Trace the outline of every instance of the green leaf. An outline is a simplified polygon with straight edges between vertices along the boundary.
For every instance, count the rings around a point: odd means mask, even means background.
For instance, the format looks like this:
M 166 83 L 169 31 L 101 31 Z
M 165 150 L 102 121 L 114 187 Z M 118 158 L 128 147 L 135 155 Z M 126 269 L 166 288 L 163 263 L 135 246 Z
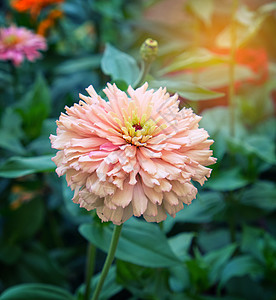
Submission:
M 184 209 L 183 209 L 177 213 L 175 218 L 168 216 L 167 220 L 164 223 L 164 228 L 167 233 L 170 230 L 176 222 L 187 223 L 196 223 L 194 224 L 200 223 L 209 222 L 213 219 L 215 215 L 224 210 L 225 204 L 221 194 L 216 192 L 206 192 L 204 193 L 202 192 L 198 194 L 197 199 L 193 200 L 192 204 L 188 206 L 185 205 Z
M 117 80 L 121 80 L 125 81 L 129 85 L 133 84 L 137 79 L 139 75 L 139 69 L 136 62 L 134 58 L 123 52 L 122 52 L 111 45 L 107 44 L 105 49 L 101 63 L 101 67 L 104 74 L 111 76 L 112 80 L 116 81 Z
M 184 290 L 188 290 L 189 289 L 191 285 L 190 283 L 189 272 L 186 266 L 187 265 L 177 265 L 179 266 L 171 267 L 169 270 L 170 274 L 169 281 L 169 285 L 172 291 L 175 292 L 180 292 Z M 185 298 L 179 298 L 182 300 L 187 299 Z
M 19 157 L 15 156 L 10 158 L 3 163 L 0 167 L 0 177 L 11 178 L 15 178 L 35 173 L 42 172 L 46 172 L 53 171 L 55 168 L 55 164 L 51 161 L 52 156 L 50 155 L 44 155 L 46 156 L 28 157 Z
M 223 55 L 219 55 L 215 54 L 208 50 L 203 48 L 200 48 L 195 51 L 186 51 L 182 54 L 178 56 L 174 59 L 170 65 L 162 69 L 157 73 L 160 75 L 164 75 L 167 73 L 184 70 L 187 69 L 208 67 L 217 64 L 224 62 L 226 62 L 230 59 L 227 56 Z
M 4 234 L 8 240 L 13 242 L 19 240 L 24 240 L 31 237 L 38 231 L 42 224 L 44 219 L 44 213 L 45 215 L 44 207 L 43 203 L 41 199 L 36 198 L 28 202 L 23 204 L 18 208 L 16 210 L 12 210 L 9 214 L 4 228 Z
M 197 240 L 199 246 L 204 252 L 208 252 L 222 248 L 229 244 L 230 244 L 230 235 L 228 230 L 224 229 L 219 229 L 208 232 L 204 231 L 200 231 L 198 235 Z
M 76 72 L 81 72 L 83 71 L 92 70 L 99 67 L 101 59 L 101 55 L 88 55 L 90 56 L 82 57 L 76 57 L 72 60 L 67 60 L 64 62 L 58 65 L 55 69 L 55 73 L 60 74 L 68 74 Z
M 1 296 L 0 295 L 0 300 L 74 300 L 74 297 L 70 293 L 63 289 L 59 287 L 51 285 L 43 284 L 22 284 L 10 288 L 3 292 Z
M 247 226 L 243 226 L 243 231 L 241 245 L 241 249 L 242 251 L 250 254 L 256 258 L 260 263 L 266 267 L 266 271 L 268 272 L 270 271 L 275 272 L 276 268 L 276 264 L 275 260 L 276 254 L 276 241 L 274 237 L 262 229 Z
M 272 182 L 264 181 L 259 181 L 251 187 L 247 189 L 244 192 L 240 200 L 242 204 L 249 206 L 253 206 L 259 208 L 260 208 L 266 211 L 271 212 L 276 210 L 276 184 Z
M 242 154 L 246 156 L 255 156 L 266 162 L 270 163 L 271 164 L 275 164 L 276 162 L 276 156 L 275 151 L 276 149 L 274 140 L 270 137 L 258 135 L 249 135 L 242 139 L 234 138 L 228 138 L 228 142 L 229 148 L 233 153 L 237 153 Z
M 103 284 L 102 290 L 99 296 L 99 300 L 108 300 L 121 291 L 123 288 L 118 282 L 117 273 L 117 269 L 115 265 L 112 265 L 109 270 L 106 278 Z M 91 299 L 94 291 L 95 291 L 96 287 L 101 275 L 101 272 L 97 273 L 99 274 L 93 275 L 93 276 L 91 280 L 91 284 L 90 288 L 89 299 Z M 78 289 L 76 293 L 78 297 L 76 298 L 79 299 L 83 299 L 83 296 L 85 292 L 85 284 L 82 284 Z
M 210 266 L 209 279 L 211 283 L 211 284 L 215 284 L 219 279 L 221 275 L 223 269 L 233 254 L 237 247 L 237 245 L 236 244 L 232 244 L 217 250 L 212 251 L 204 256 L 204 261 Z
M 214 1 L 212 0 L 203 0 L 205 1 L 199 0 L 190 0 L 186 2 L 186 7 L 195 15 L 207 25 L 211 25 L 211 20 L 214 9 Z
M 179 259 L 183 260 L 188 257 L 189 257 L 188 251 L 191 245 L 192 239 L 194 238 L 195 234 L 196 233 L 181 233 L 169 238 L 169 243 L 171 248 L 175 254 L 175 255 L 179 257 Z
M 149 82 L 149 87 L 152 88 L 157 89 L 161 87 L 166 87 L 168 92 L 172 93 L 176 93 L 180 95 L 182 97 L 192 101 L 205 100 L 217 98 L 224 96 L 224 94 L 222 93 L 215 92 L 207 89 L 202 86 L 193 84 L 189 82 L 185 82 L 184 80 L 175 78 L 166 78 L 164 77 L 160 80 L 154 80 Z
M 13 109 L 9 107 L 10 108 L 7 108 L 3 114 L 1 123 L 0 134 L 1 137 L 0 142 L 0 147 L 21 155 L 25 153 L 25 150 L 20 141 L 20 140 L 23 136 L 22 125 L 22 120 L 20 116 L 16 113 L 15 113 Z
M 55 259 L 51 257 L 51 253 L 48 249 L 44 249 L 41 245 L 32 243 L 30 248 L 26 249 L 22 255 L 16 269 L 18 274 L 21 281 L 26 282 L 42 282 L 48 284 L 55 284 L 63 287 L 66 283 L 65 278 L 66 274 L 63 268 L 57 263 Z
M 205 187 L 208 188 L 218 191 L 232 191 L 243 187 L 249 184 L 250 180 L 243 176 L 240 167 L 236 167 L 227 170 L 223 170 L 212 174 L 212 178 L 205 183 Z
M 197 77 L 197 84 L 198 84 L 210 89 L 214 89 L 223 87 L 227 87 L 229 84 L 229 64 L 222 63 L 218 65 L 211 66 L 198 72 Z M 236 64 L 235 67 L 234 74 L 235 82 L 237 82 L 256 78 L 257 76 L 248 66 Z M 190 73 L 185 74 L 186 80 L 192 82 L 193 80 L 193 75 L 194 74 Z
M 116 263 L 117 267 L 117 278 L 118 282 L 124 286 L 128 290 L 138 299 L 152 299 L 156 298 L 161 300 L 168 299 L 167 278 L 167 271 L 165 268 L 161 269 L 155 269 L 143 267 L 132 264 L 122 261 L 118 260 Z
M 191 284 L 197 291 L 198 295 L 201 291 L 207 290 L 210 286 L 208 275 L 208 266 L 200 255 L 196 255 L 196 258 L 186 261 L 186 267 L 188 268 Z
M 0 245 L 0 261 L 5 264 L 10 265 L 14 264 L 18 259 L 20 256 L 22 251 L 18 245 L 6 244 L 8 243 L 3 244 L 3 241 Z
M 212 146 L 212 148 L 214 151 L 214 156 L 218 158 L 220 162 L 228 148 L 227 141 L 230 134 L 230 118 L 229 120 L 230 113 L 228 107 L 215 107 L 215 108 L 204 110 L 202 114 L 202 118 L 200 122 L 200 126 L 204 128 L 215 142 Z M 236 137 L 243 138 L 248 133 L 236 115 L 235 123 Z
M 249 275 L 253 277 L 256 276 L 260 275 L 263 273 L 263 269 L 261 265 L 251 256 L 247 255 L 241 255 L 243 256 L 236 257 L 231 260 L 225 267 L 222 272 L 220 279 L 219 287 L 222 288 L 227 282 L 229 280 L 234 277 L 241 277 L 247 275 Z
M 264 239 L 263 241 L 264 232 L 263 230 L 247 226 L 244 226 L 243 229 L 241 245 L 241 250 L 244 252 L 252 255 L 261 262 L 263 263 L 265 262 L 264 253 L 263 254 L 264 248 Z
M 29 138 L 32 139 L 38 137 L 41 131 L 43 121 L 47 118 L 50 111 L 51 103 L 51 97 L 49 89 L 47 84 L 45 80 L 42 76 L 38 76 L 31 90 L 23 97 L 22 101 L 18 102 L 15 106 L 16 111 L 21 115 L 23 122 L 23 127 Z
M 103 286 L 101 293 L 99 297 L 99 300 L 107 300 L 118 293 L 123 289 L 122 286 L 117 283 L 117 275 L 116 268 L 115 266 L 111 266 Z M 101 273 L 94 275 L 92 281 L 92 285 L 91 290 L 94 291 L 95 291 L 96 287 L 101 275 Z
M 157 225 L 133 219 L 124 224 L 115 256 L 120 259 L 138 265 L 156 268 L 157 267 L 166 267 L 175 265 L 179 263 L 179 259 L 175 256 L 170 247 L 165 236 L 161 231 Z M 113 229 L 111 226 L 103 226 L 100 224 L 84 224 L 79 227 L 80 234 L 97 247 L 106 252 L 108 251 Z

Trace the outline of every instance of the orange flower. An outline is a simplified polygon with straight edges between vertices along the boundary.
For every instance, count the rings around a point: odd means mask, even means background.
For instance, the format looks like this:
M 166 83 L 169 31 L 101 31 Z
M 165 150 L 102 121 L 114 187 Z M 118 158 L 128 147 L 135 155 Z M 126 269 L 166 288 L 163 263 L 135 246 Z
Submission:
M 40 35 L 45 36 L 47 35 L 47 31 L 52 27 L 53 27 L 57 20 L 63 16 L 63 12 L 59 10 L 52 10 L 48 16 L 45 20 L 41 21 L 38 27 L 37 32 Z
M 11 6 L 16 10 L 19 12 L 25 12 L 30 11 L 32 17 L 37 18 L 37 17 L 40 13 L 42 9 L 50 5 L 64 2 L 64 0 L 14 0 L 11 2 Z
M 238 64 L 244 65 L 251 69 L 257 76 L 258 74 L 257 78 L 251 79 L 248 80 L 249 83 L 258 84 L 262 84 L 266 82 L 268 78 L 268 59 L 266 50 L 263 48 L 256 49 L 252 48 L 241 48 L 236 50 L 235 57 L 235 62 Z M 213 49 L 213 52 L 220 54 L 222 54 L 229 55 L 230 51 L 230 49 Z

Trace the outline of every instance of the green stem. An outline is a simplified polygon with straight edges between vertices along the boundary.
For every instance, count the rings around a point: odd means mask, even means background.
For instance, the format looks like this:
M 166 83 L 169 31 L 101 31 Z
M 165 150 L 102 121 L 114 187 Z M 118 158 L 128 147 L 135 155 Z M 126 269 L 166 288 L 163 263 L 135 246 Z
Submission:
M 86 272 L 85 289 L 84 300 L 88 300 L 89 299 L 90 289 L 91 279 L 93 275 L 94 271 L 94 267 L 96 251 L 96 247 L 93 245 L 89 243 L 87 251 L 87 257 Z
M 123 224 L 118 226 L 116 225 L 115 224 L 111 242 L 107 257 L 102 271 L 100 278 L 95 290 L 92 300 L 97 300 L 99 296 L 106 277 L 107 275 L 114 258 L 119 239 L 121 231 Z
M 159 223 L 158 224 L 160 228 L 162 232 L 164 228 L 164 222 L 163 221 Z
M 235 85 L 234 87 L 235 81 L 235 63 L 236 41 L 236 22 L 235 18 L 238 5 L 238 0 L 232 0 L 232 6 L 231 27 L 231 47 L 230 56 L 229 77 L 229 91 L 230 113 L 230 135 L 234 137 L 235 135 Z
M 146 76 L 149 72 L 151 66 L 151 62 L 147 62 L 143 60 L 142 61 L 141 66 L 141 70 L 138 78 L 134 84 L 135 89 L 136 88 L 140 86 L 144 81 Z

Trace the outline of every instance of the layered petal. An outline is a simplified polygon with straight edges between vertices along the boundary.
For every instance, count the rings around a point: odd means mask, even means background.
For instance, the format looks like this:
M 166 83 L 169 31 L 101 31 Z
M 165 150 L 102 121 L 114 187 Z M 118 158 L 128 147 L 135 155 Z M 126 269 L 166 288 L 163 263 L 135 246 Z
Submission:
M 118 89 L 115 84 L 108 84 L 104 91 L 109 101 L 102 100 L 91 85 L 87 90 L 89 96 L 80 95 L 81 101 L 70 108 L 66 108 L 66 114 L 61 114 L 58 123 L 57 135 L 51 135 L 52 147 L 60 150 L 53 159 L 57 166 L 57 172 L 59 176 L 66 174 L 67 183 L 75 192 L 73 201 L 88 210 L 96 209 L 98 215 L 102 221 L 111 221 L 115 224 L 121 224 L 133 215 L 138 217 L 143 216 L 148 222 L 160 222 L 166 219 L 167 213 L 174 217 L 177 212 L 190 203 L 196 197 L 197 189 L 192 185 L 192 180 L 198 181 L 201 185 L 210 176 L 211 170 L 205 166 L 215 163 L 210 146 L 214 141 L 208 139 L 208 134 L 204 129 L 200 129 L 198 124 L 201 118 L 193 113 L 191 109 L 178 110 L 178 95 L 170 96 L 163 87 L 156 91 L 147 89 L 147 84 L 135 90 L 129 86 L 128 95 Z

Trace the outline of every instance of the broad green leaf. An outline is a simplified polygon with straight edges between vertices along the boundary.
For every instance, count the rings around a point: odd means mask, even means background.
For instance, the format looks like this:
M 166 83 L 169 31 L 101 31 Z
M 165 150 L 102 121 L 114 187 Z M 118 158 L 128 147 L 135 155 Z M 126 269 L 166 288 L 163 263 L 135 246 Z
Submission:
M 117 279 L 120 284 L 128 290 L 139 299 L 154 299 L 156 296 L 156 299 L 168 299 L 167 278 L 168 277 L 166 268 L 158 268 L 156 269 L 139 266 L 125 262 L 118 259 L 116 263 L 117 267 Z
M 117 283 L 117 279 L 116 268 L 115 266 L 111 266 L 103 286 L 101 293 L 99 297 L 99 300 L 107 300 L 118 293 L 123 289 L 122 286 Z M 91 290 L 94 291 L 95 291 L 96 286 L 100 278 L 101 273 L 97 274 L 98 275 L 93 276 Z
M 21 101 L 16 104 L 15 107 L 16 111 L 21 115 L 23 122 L 23 128 L 27 134 L 30 139 L 38 137 L 41 131 L 43 121 L 47 118 L 50 111 L 51 105 L 51 97 L 49 89 L 47 84 L 45 80 L 42 76 L 38 76 L 32 88 L 26 94 Z
M 230 112 L 228 107 L 214 107 L 214 108 L 203 111 L 202 118 L 200 122 L 200 126 L 204 128 L 215 142 L 212 146 L 212 148 L 214 151 L 214 156 L 218 158 L 218 162 L 221 160 L 225 153 L 228 149 L 227 141 L 230 134 Z M 242 138 L 247 134 L 246 130 L 239 120 L 237 114 L 235 117 L 235 133 L 236 137 Z
M 215 190 L 220 191 L 232 191 L 243 187 L 249 184 L 250 180 L 243 176 L 240 167 L 236 167 L 234 168 L 220 171 L 213 174 L 211 179 L 209 180 L 205 183 L 205 187 Z
M 9 71 L 8 70 L 4 70 L 4 68 L 5 68 L 3 64 L 1 62 L 0 67 L 0 87 L 2 88 L 6 88 L 8 86 L 12 86 L 13 79 Z
M 195 288 L 198 292 L 199 293 L 210 288 L 209 278 L 208 277 L 208 273 L 209 271 L 208 266 L 203 259 L 203 258 L 196 253 L 195 258 L 190 260 L 186 261 L 186 266 L 188 269 L 190 278 L 191 286 Z M 197 252 L 199 253 L 198 249 Z
M 44 155 L 46 156 L 28 157 L 12 157 L 5 161 L 0 167 L 0 177 L 11 178 L 15 178 L 35 173 L 42 172 L 46 172 L 53 171 L 55 168 L 55 164 L 51 161 L 52 156 L 50 155 Z
M 99 55 L 89 55 L 91 56 L 81 57 L 76 57 L 72 60 L 67 60 L 64 62 L 58 65 L 55 69 L 55 73 L 60 74 L 68 74 L 76 72 L 80 72 L 90 70 L 92 70 L 99 67 L 100 66 L 101 56 Z
M 261 265 L 251 256 L 247 255 L 242 255 L 232 259 L 225 267 L 222 272 L 220 279 L 219 287 L 222 288 L 227 282 L 229 280 L 234 277 L 241 277 L 247 275 L 249 275 L 253 277 L 259 275 L 263 274 L 263 269 Z
M 175 256 L 170 247 L 166 238 L 157 225 L 133 219 L 124 224 L 115 257 L 120 259 L 138 265 L 156 268 L 157 267 L 166 267 L 175 265 L 179 263 L 179 259 Z M 112 226 L 101 226 L 101 224 L 84 224 L 79 227 L 80 233 L 93 244 L 106 252 L 108 251 L 112 235 Z
M 211 296 L 202 296 L 197 300 L 245 300 L 245 298 L 236 296 L 224 295 L 223 297 Z M 174 300 L 184 300 L 184 298 L 182 299 L 178 298 L 180 299 L 171 299 Z M 190 300 L 195 300 L 193 299 L 192 299 Z
M 253 255 L 258 260 L 263 263 L 265 262 L 264 255 L 263 250 L 264 252 L 264 239 L 263 241 L 264 232 L 263 230 L 247 226 L 244 226 L 243 229 L 241 245 L 241 249 L 244 253 L 248 253 Z
M 177 213 L 175 218 L 168 216 L 167 220 L 164 223 L 164 228 L 166 232 L 170 231 L 174 224 L 178 222 L 183 223 L 195 223 L 195 224 L 199 223 L 210 222 L 214 217 L 217 214 L 223 210 L 225 206 L 223 199 L 221 194 L 216 192 L 203 192 L 198 194 L 197 199 L 193 200 L 192 204 L 188 206 L 185 205 L 184 209 L 183 209 Z
M 258 135 L 265 136 L 271 139 L 272 139 L 276 140 L 276 117 L 265 120 L 259 124 L 258 125 L 255 129 L 254 133 Z M 276 84 L 275 87 L 276 89 Z
M 116 268 L 117 269 L 115 265 L 112 265 L 109 270 L 106 278 L 103 285 L 102 290 L 99 296 L 99 300 L 108 300 L 115 295 L 120 292 L 123 288 L 119 283 L 118 285 L 117 272 Z M 91 280 L 91 284 L 90 288 L 89 299 L 91 299 L 101 275 L 101 272 L 97 273 L 99 274 L 93 275 L 93 276 Z M 83 296 L 85 292 L 85 284 L 82 284 L 78 289 L 76 293 L 77 297 L 77 299 L 83 299 Z
M 136 62 L 134 58 L 123 52 L 122 52 L 111 45 L 107 43 L 103 56 L 101 63 L 102 70 L 106 75 L 110 75 L 112 80 L 116 81 L 117 80 L 121 80 L 125 81 L 129 85 L 133 84 L 137 79 L 139 75 L 139 69 Z
M 199 0 L 188 0 L 186 4 L 187 9 L 190 11 L 207 25 L 211 25 L 211 20 L 214 9 L 214 1 L 212 0 L 203 0 L 205 1 Z
M 276 254 L 276 239 L 270 234 L 264 231 L 263 229 L 246 226 L 244 226 L 243 231 L 241 245 L 241 250 L 252 255 L 253 256 L 266 267 L 267 272 L 272 271 L 276 269 L 276 264 L 275 260 Z
M 149 83 L 149 87 L 152 88 L 157 89 L 161 87 L 166 87 L 167 91 L 171 93 L 176 93 L 182 97 L 189 100 L 194 101 L 213 99 L 218 98 L 224 96 L 224 94 L 222 93 L 215 92 L 207 89 L 202 86 L 190 83 L 181 79 L 173 78 L 174 77 L 170 78 L 163 78 L 159 80 L 154 80 Z
M 202 118 L 200 122 L 200 126 L 207 130 L 211 137 L 214 138 L 214 136 L 218 134 L 226 140 L 230 135 L 230 112 L 228 107 L 216 107 L 211 109 L 205 110 L 202 114 Z M 235 133 L 236 137 L 242 138 L 248 134 L 246 129 L 242 124 L 237 115 L 236 114 L 235 127 Z
M 40 228 L 43 222 L 45 213 L 43 203 L 41 199 L 35 198 L 27 203 L 23 203 L 20 207 L 15 210 L 12 210 L 9 214 L 6 221 L 4 229 L 4 236 L 13 242 L 19 240 L 24 240 L 33 236 Z
M 208 67 L 208 68 L 204 69 L 197 73 L 197 84 L 209 89 L 214 89 L 223 87 L 227 87 L 229 84 L 229 65 L 222 62 L 221 64 Z M 234 77 L 236 82 L 245 80 L 249 79 L 253 79 L 257 77 L 256 73 L 253 72 L 248 66 L 236 64 L 234 71 Z M 194 74 L 190 73 L 185 74 L 186 81 L 193 82 L 193 75 Z
M 204 256 L 204 261 L 210 266 L 209 279 L 212 284 L 215 284 L 219 279 L 221 275 L 221 273 L 226 264 L 229 260 L 233 254 L 237 247 L 237 245 L 233 244 L 231 244 L 223 248 L 216 250 L 210 252 Z
M 226 62 L 230 59 L 226 56 L 220 55 L 215 54 L 208 50 L 203 48 L 200 48 L 195 51 L 187 51 L 182 54 L 178 56 L 166 67 L 160 70 L 158 73 L 161 76 L 171 72 L 174 72 L 183 70 L 188 69 L 208 67 L 217 64 L 224 62 Z
M 70 293 L 63 289 L 59 287 L 51 285 L 36 283 L 38 284 L 23 284 L 12 287 L 3 292 L 0 297 L 0 300 L 74 300 L 74 297 Z
M 77 101 L 76 96 L 79 93 L 86 94 L 85 90 L 90 84 L 91 86 L 92 82 L 94 87 L 97 87 L 99 83 L 99 79 L 95 72 L 89 71 L 81 71 L 83 72 L 71 73 L 64 75 L 57 76 L 55 80 L 52 85 L 52 96 L 56 103 L 58 104 L 60 100 L 61 99 L 67 95 L 71 95 L 73 96 L 75 101 Z
M 20 141 L 20 140 L 23 136 L 22 125 L 22 120 L 20 116 L 16 113 L 9 106 L 4 112 L 2 118 L 0 132 L 1 139 L 0 140 L 0 147 L 21 155 L 25 153 L 25 150 Z
M 220 249 L 224 247 L 229 244 L 230 244 L 231 240 L 230 239 L 230 234 L 228 229 L 215 229 L 217 230 L 207 231 L 201 231 L 198 233 L 197 240 L 199 246 L 202 251 L 207 252 L 211 252 L 211 251 Z
M 169 270 L 170 274 L 169 281 L 169 285 L 172 291 L 175 292 L 181 292 L 184 290 L 189 290 L 190 286 L 191 286 L 190 282 L 189 273 L 187 268 L 186 265 L 177 265 L 179 266 L 171 267 Z M 185 299 L 187 298 L 181 298 L 181 300 Z
M 30 143 L 28 144 L 27 149 L 29 152 L 34 153 L 39 156 L 44 155 L 51 154 L 54 156 L 56 152 L 56 150 L 51 147 L 51 143 L 49 138 L 50 134 L 56 134 L 57 125 L 56 124 L 56 119 L 45 119 L 42 125 L 41 132 L 38 138 L 37 138 Z
M 259 181 L 251 187 L 247 189 L 246 190 L 242 195 L 240 200 L 242 204 L 244 204 L 248 206 L 252 206 L 260 208 L 269 212 L 275 211 L 276 209 L 276 187 L 275 183 L 267 181 Z
M 191 245 L 192 239 L 194 238 L 195 234 L 196 233 L 180 233 L 170 238 L 169 239 L 169 243 L 171 247 L 171 248 L 175 254 L 175 255 L 179 257 L 179 259 L 183 260 L 189 256 L 188 251 Z
M 242 139 L 232 138 L 229 137 L 228 140 L 229 149 L 234 153 L 237 153 L 242 154 L 246 156 L 255 156 L 271 164 L 275 164 L 276 162 L 275 145 L 275 141 L 270 137 L 258 135 L 249 135 Z
M 5 264 L 7 265 L 11 265 L 15 263 L 18 259 L 20 256 L 22 251 L 18 245 L 8 244 L 7 245 L 7 241 L 5 244 L 1 243 L 0 246 L 0 261 Z
M 63 287 L 66 283 L 66 279 L 65 281 L 66 274 L 64 270 L 51 255 L 52 254 L 49 250 L 45 249 L 39 244 L 32 243 L 30 247 L 28 248 L 25 247 L 25 250 L 22 254 L 19 262 L 16 269 L 19 277 L 21 281 L 26 282 L 30 282 L 34 283 L 42 282 L 46 284 L 55 284 Z

